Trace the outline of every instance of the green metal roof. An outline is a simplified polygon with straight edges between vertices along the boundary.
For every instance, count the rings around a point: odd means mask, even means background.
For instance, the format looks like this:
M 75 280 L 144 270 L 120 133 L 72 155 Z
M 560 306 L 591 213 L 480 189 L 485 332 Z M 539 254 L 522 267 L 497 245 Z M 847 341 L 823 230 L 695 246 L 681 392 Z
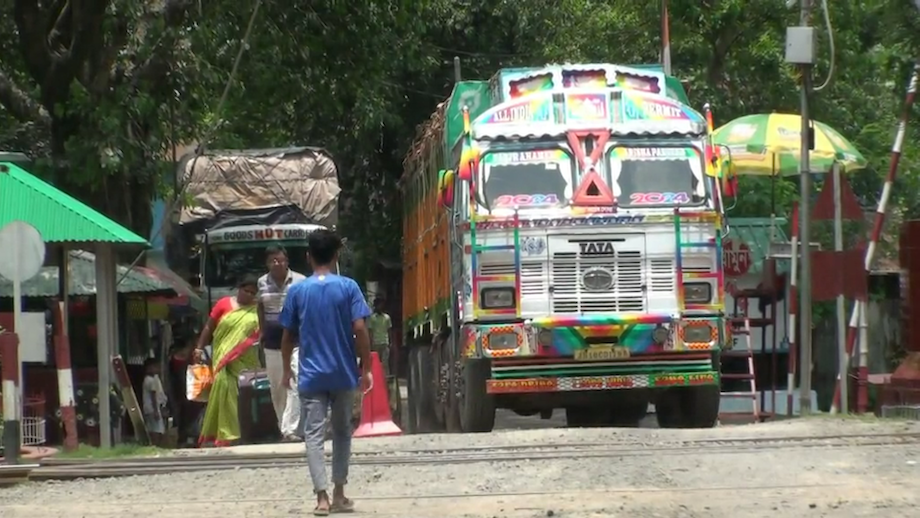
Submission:
M 771 218 L 733 218 L 729 217 L 728 221 L 729 227 L 729 233 L 725 238 L 744 242 L 749 247 L 752 261 L 749 273 L 758 274 L 762 271 L 762 262 L 767 256 L 770 248 L 771 228 Z M 787 222 L 786 218 L 776 217 L 773 230 L 774 242 L 788 242 L 789 240 L 784 231 Z M 790 266 L 788 260 L 777 261 L 777 271 L 786 272 Z
M 69 291 L 70 295 L 92 296 L 96 294 L 95 255 L 84 251 L 70 251 L 70 282 Z M 125 278 L 117 287 L 117 292 L 125 294 L 159 292 L 171 292 L 175 290 L 167 284 L 133 268 L 129 273 L 127 267 L 119 265 L 117 269 L 117 279 Z M 22 283 L 22 295 L 30 297 L 55 297 L 59 295 L 59 270 L 57 266 L 42 267 L 37 276 Z M 0 297 L 12 297 L 13 291 L 12 283 L 0 276 Z
M 0 228 L 13 221 L 20 220 L 33 225 L 39 232 L 45 242 L 55 243 L 68 242 L 100 242 L 149 246 L 148 242 L 143 238 L 62 191 L 43 181 L 10 162 L 1 162 L 0 167 Z

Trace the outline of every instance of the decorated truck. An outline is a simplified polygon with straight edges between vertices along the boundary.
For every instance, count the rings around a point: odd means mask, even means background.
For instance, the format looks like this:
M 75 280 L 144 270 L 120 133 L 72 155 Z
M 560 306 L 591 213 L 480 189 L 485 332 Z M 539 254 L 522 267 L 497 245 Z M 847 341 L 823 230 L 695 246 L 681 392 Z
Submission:
M 338 200 L 340 191 L 337 167 L 331 155 L 319 148 L 297 147 L 281 149 L 215 151 L 198 156 L 192 153 L 181 160 L 179 170 L 185 202 L 176 217 L 179 238 L 183 238 L 185 250 L 193 249 L 192 260 L 197 260 L 202 290 L 210 305 L 220 298 L 235 292 L 236 282 L 246 274 L 262 275 L 266 272 L 265 251 L 269 245 L 281 245 L 287 250 L 291 269 L 306 274 L 310 269 L 307 260 L 307 237 L 316 229 L 334 227 L 338 217 Z
M 661 427 L 711 427 L 717 423 L 720 399 L 720 345 L 726 341 L 721 243 L 724 232 L 722 198 L 722 161 L 711 144 L 711 121 L 690 107 L 682 84 L 655 67 L 593 64 L 502 69 L 489 81 L 457 82 L 451 96 L 422 127 L 405 161 L 402 179 L 405 342 L 409 347 L 409 429 L 490 432 L 498 407 L 545 418 L 563 408 L 570 426 L 636 426 L 653 403 Z

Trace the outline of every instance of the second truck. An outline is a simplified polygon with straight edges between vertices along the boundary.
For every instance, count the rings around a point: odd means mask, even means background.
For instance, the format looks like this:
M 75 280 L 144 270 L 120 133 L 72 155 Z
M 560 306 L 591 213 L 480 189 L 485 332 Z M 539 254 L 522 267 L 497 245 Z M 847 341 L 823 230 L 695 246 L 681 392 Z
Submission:
M 636 426 L 652 402 L 661 427 L 711 427 L 717 423 L 720 401 L 720 347 L 727 341 L 722 266 L 723 211 L 719 168 L 706 117 L 689 106 L 682 84 L 655 67 L 588 64 L 500 70 L 490 81 L 462 81 L 424 126 L 406 159 L 402 180 L 405 343 L 409 346 L 409 429 L 487 432 L 494 427 L 496 408 L 509 408 L 520 415 L 550 416 L 555 409 L 564 409 L 569 426 Z

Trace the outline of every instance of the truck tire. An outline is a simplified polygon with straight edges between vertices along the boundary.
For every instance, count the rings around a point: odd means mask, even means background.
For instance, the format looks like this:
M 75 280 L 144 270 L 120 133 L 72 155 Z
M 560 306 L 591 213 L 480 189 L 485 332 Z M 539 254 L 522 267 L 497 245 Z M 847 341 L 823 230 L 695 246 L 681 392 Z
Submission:
M 487 433 L 492 431 L 494 427 L 496 410 L 495 397 L 487 393 L 486 384 L 491 376 L 491 370 L 490 361 L 483 359 L 471 359 L 462 362 L 459 379 L 461 385 L 458 390 L 460 394 L 459 409 L 460 426 L 463 433 Z
M 711 385 L 707 386 L 687 387 L 685 399 L 686 427 L 691 428 L 714 428 L 718 423 L 719 412 L 721 399 L 721 393 L 719 385 Z
M 656 400 L 656 416 L 659 427 L 664 428 L 713 428 L 718 422 L 720 399 L 720 387 L 716 385 L 708 386 L 684 387 L 668 389 Z
M 391 376 L 387 378 L 388 398 L 388 402 L 390 406 L 392 420 L 396 425 L 402 429 L 405 421 L 403 417 L 403 408 L 400 388 L 399 385 L 399 378 L 395 376 Z
M 437 429 L 437 423 L 434 417 L 435 390 L 435 383 L 433 379 L 432 361 L 430 347 L 426 346 L 411 347 L 409 355 L 409 427 L 413 433 L 426 433 Z
M 407 349 L 408 353 L 407 358 L 406 383 L 407 389 L 406 421 L 403 430 L 408 434 L 413 434 L 420 433 L 417 404 L 419 397 L 417 388 L 419 383 L 414 348 L 410 345 Z

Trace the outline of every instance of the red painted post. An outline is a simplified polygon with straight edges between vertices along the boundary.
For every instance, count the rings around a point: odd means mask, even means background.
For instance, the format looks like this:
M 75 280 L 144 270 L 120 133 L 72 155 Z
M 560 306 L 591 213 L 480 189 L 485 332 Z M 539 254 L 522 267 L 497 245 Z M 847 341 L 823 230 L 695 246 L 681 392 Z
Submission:
M 63 322 L 63 302 L 55 302 L 53 306 L 54 326 L 55 330 L 54 337 L 54 344 L 56 365 L 58 376 L 58 388 L 62 423 L 64 427 L 64 451 L 72 451 L 77 449 L 78 445 L 73 377 L 71 363 L 69 336 Z
M 22 401 L 20 393 L 19 372 L 20 367 L 19 362 L 18 349 L 19 341 L 16 333 L 4 332 L 0 334 L 0 362 L 2 362 L 2 372 L 3 434 L 2 438 L 4 449 L 4 456 L 6 464 L 15 464 L 19 462 L 21 444 L 21 421 Z

